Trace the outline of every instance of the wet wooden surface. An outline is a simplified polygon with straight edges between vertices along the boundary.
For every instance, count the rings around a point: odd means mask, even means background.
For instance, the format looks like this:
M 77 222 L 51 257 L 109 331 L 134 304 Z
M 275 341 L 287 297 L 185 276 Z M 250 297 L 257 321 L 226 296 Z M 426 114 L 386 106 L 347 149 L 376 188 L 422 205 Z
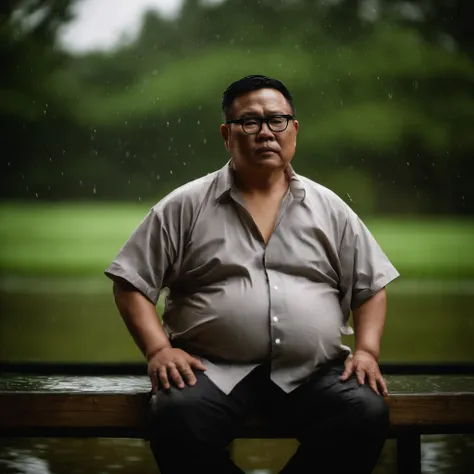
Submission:
M 3 374 L 0 383 L 0 431 L 3 436 L 10 434 L 22 435 L 45 434 L 68 436 L 80 435 L 89 436 L 102 434 L 107 435 L 144 437 L 146 431 L 148 402 L 150 394 L 150 382 L 146 376 L 34 376 Z M 474 432 L 474 376 L 393 376 L 387 377 L 390 393 L 387 399 L 390 409 L 393 431 L 410 428 L 421 433 Z M 264 421 L 256 415 L 246 420 L 240 437 L 292 437 L 287 433 L 267 432 Z
M 53 393 L 58 392 L 67 392 L 82 393 L 87 392 L 110 393 L 144 393 L 149 391 L 151 387 L 150 382 L 147 376 L 118 376 L 48 375 L 29 375 L 9 373 L 3 373 L 0 377 L 0 392 L 14 391 L 19 392 L 25 391 L 30 392 L 37 391 Z M 397 394 L 422 393 L 429 394 L 447 392 L 447 393 L 460 392 L 474 393 L 474 375 L 391 375 L 385 377 L 391 394 Z

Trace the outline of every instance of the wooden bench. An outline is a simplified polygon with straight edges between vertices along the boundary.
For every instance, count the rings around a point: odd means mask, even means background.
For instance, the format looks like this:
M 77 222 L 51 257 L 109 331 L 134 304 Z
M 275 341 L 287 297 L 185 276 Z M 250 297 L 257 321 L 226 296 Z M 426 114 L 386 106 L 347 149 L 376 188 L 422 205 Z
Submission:
M 32 376 L 4 374 L 0 382 L 0 437 L 104 437 L 147 438 L 147 407 L 150 385 L 146 376 Z M 420 435 L 427 434 L 474 433 L 474 376 L 386 376 L 391 394 L 387 397 L 391 415 L 391 438 L 397 439 L 397 468 L 399 473 L 413 474 L 421 472 Z M 293 438 L 291 433 L 270 431 L 264 419 L 256 414 L 243 422 L 237 438 Z

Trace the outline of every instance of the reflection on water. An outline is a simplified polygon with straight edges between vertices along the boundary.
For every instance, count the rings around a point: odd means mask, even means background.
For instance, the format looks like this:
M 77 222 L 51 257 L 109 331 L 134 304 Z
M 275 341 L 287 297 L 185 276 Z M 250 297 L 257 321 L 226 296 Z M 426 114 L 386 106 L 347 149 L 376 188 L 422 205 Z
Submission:
M 156 473 L 157 469 L 144 441 L 131 439 L 52 439 L 18 439 L 4 440 L 3 445 L 0 449 L 0 472 L 7 474 L 44 474 L 78 474 L 83 473 L 87 474 L 124 473 Z
M 0 442 L 0 473 L 5 474 L 110 474 L 116 473 L 129 474 L 156 474 L 158 471 L 146 441 L 131 439 L 5 439 Z M 461 435 L 439 436 L 423 436 L 422 449 L 422 474 L 472 474 L 474 470 L 474 435 Z M 233 455 L 236 462 L 247 474 L 277 474 L 295 450 L 296 442 L 292 440 L 237 440 L 233 449 Z M 374 474 L 396 474 L 395 441 L 388 439 Z

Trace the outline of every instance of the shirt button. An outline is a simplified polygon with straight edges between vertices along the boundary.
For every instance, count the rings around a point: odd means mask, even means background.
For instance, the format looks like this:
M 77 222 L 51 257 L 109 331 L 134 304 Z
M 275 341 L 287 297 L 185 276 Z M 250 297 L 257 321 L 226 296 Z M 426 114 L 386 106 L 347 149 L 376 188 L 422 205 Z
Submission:
M 281 343 L 281 341 L 278 337 L 276 340 L 275 338 L 275 342 L 277 345 Z
M 279 321 L 278 317 L 275 316 L 272 318 L 274 322 L 278 322 Z

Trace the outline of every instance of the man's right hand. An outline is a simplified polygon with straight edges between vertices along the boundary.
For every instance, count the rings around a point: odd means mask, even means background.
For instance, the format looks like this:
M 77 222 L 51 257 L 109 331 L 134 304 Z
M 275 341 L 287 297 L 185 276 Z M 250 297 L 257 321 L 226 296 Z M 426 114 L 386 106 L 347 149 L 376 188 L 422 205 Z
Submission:
M 152 385 L 152 393 L 155 394 L 159 388 L 169 389 L 171 385 L 170 382 L 174 383 L 179 388 L 184 388 L 185 382 L 191 386 L 196 383 L 196 379 L 193 369 L 202 370 L 208 370 L 200 360 L 192 356 L 180 349 L 167 347 L 162 349 L 148 359 L 148 372 Z

